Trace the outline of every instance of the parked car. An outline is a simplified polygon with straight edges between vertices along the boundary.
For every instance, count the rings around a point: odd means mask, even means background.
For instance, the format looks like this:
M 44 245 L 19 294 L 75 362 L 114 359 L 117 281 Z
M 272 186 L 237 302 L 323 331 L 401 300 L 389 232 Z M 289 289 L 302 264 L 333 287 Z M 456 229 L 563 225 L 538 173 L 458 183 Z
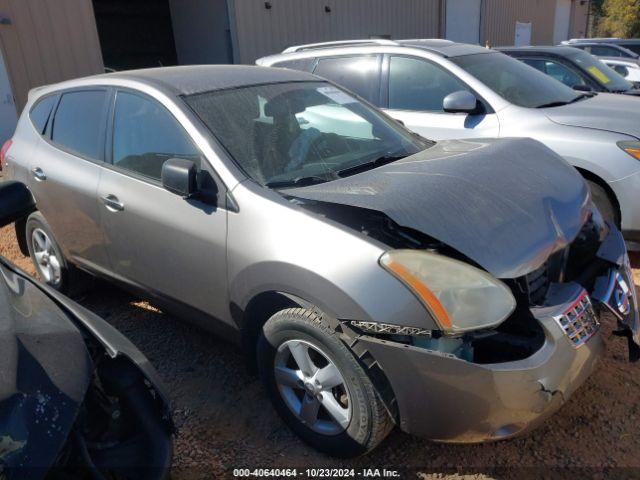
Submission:
M 575 166 L 588 182 L 596 204 L 605 218 L 621 226 L 624 235 L 634 249 L 640 248 L 640 209 L 637 202 L 640 182 L 640 110 L 635 100 L 618 95 L 578 92 L 557 82 L 546 75 L 506 55 L 479 46 L 455 43 L 447 40 L 366 40 L 362 41 L 316 44 L 292 47 L 279 54 L 259 59 L 259 65 L 285 67 L 312 72 L 344 86 L 377 106 L 418 134 L 430 139 L 504 137 L 531 137 L 542 142 Z
M 624 242 L 615 225 L 606 225 L 590 199 L 588 188 L 576 170 L 542 144 L 530 139 L 495 139 L 431 142 L 413 133 L 352 94 L 307 72 L 244 66 L 191 66 L 122 72 L 61 83 L 32 92 L 7 153 L 7 175 L 28 182 L 38 208 L 16 231 L 43 277 L 55 288 L 68 289 L 75 267 L 143 292 L 158 305 L 242 345 L 259 370 L 273 405 L 292 430 L 317 449 L 344 458 L 372 450 L 393 427 L 441 441 L 475 442 L 511 437 L 536 426 L 558 408 L 591 373 L 604 347 L 598 321 L 602 312 L 610 310 L 628 336 L 633 356 L 638 342 L 637 307 Z M 55 269 L 48 274 L 41 261 L 44 250 Z
M 635 88 L 633 84 L 620 76 L 625 77 L 624 72 L 615 70 L 593 56 L 581 50 L 565 46 L 550 47 L 546 46 L 532 46 L 528 47 L 502 47 L 497 50 L 513 57 L 540 71 L 574 89 L 584 91 L 591 91 L 611 93 L 620 93 L 628 95 L 640 96 L 640 89 Z
M 135 478 L 154 479 L 165 478 L 171 462 L 173 429 L 167 396 L 156 372 L 141 352 L 109 324 L 52 288 L 34 279 L 0 256 L 0 349 L 2 356 L 0 367 L 0 478 L 25 480 L 46 478 Z M 1 182 L 0 187 L 0 227 L 33 213 L 35 207 L 33 197 L 25 185 L 17 182 Z
M 596 46 L 597 47 L 603 44 L 612 45 L 623 48 L 634 53 L 636 56 L 640 56 L 640 39 L 625 39 L 613 37 L 614 38 L 586 38 L 572 39 L 561 42 L 564 44 L 573 46 L 580 45 Z M 604 50 L 601 56 L 611 56 L 612 51 L 608 50 Z M 621 55 L 615 54 L 612 56 L 619 56 Z M 628 54 L 623 55 L 627 56 Z
M 631 59 L 601 57 L 601 61 L 604 63 L 623 77 L 637 88 L 640 88 L 640 61 Z

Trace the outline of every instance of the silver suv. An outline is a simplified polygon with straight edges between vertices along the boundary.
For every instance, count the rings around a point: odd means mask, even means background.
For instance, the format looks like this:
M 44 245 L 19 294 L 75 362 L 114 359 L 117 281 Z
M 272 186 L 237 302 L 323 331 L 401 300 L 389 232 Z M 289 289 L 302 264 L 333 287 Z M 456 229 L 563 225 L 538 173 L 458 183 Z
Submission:
M 525 139 L 428 142 L 340 88 L 308 73 L 255 67 L 201 66 L 132 71 L 71 81 L 33 91 L 6 154 L 7 177 L 28 184 L 39 210 L 15 226 L 23 249 L 30 254 L 42 278 L 60 290 L 71 288 L 80 271 L 106 278 L 150 297 L 156 305 L 239 343 L 258 367 L 275 408 L 298 435 L 317 448 L 336 456 L 356 456 L 376 446 L 395 424 L 408 432 L 444 441 L 472 442 L 510 437 L 533 427 L 556 410 L 590 374 L 604 347 L 598 324 L 603 311 L 614 315 L 633 341 L 638 341 L 637 309 L 624 242 L 615 226 L 605 224 L 591 201 L 587 187 L 575 170 L 541 143 Z
M 360 41 L 325 43 L 292 47 L 279 54 L 257 60 L 259 65 L 286 67 L 312 72 L 344 86 L 379 107 L 417 133 L 431 139 L 499 137 L 530 137 L 542 142 L 576 167 L 588 182 L 596 204 L 605 218 L 621 227 L 624 235 L 634 249 L 640 248 L 640 205 L 638 201 L 640 188 L 640 100 L 606 93 L 597 94 L 573 90 L 531 67 L 494 50 L 442 40 L 364 40 Z

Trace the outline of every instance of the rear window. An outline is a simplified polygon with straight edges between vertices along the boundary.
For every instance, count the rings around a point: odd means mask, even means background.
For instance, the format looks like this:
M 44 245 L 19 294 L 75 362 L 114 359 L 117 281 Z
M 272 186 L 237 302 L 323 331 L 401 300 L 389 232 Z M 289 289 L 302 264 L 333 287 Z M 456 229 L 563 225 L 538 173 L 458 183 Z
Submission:
M 63 94 L 55 114 L 52 132 L 52 141 L 66 150 L 90 159 L 102 160 L 104 151 L 104 116 L 107 93 L 103 90 L 94 90 L 90 91 L 83 91 L 71 92 Z
M 43 98 L 38 101 L 31 110 L 29 114 L 32 122 L 35 128 L 40 134 L 44 133 L 45 129 L 53 107 L 57 98 L 54 94 Z

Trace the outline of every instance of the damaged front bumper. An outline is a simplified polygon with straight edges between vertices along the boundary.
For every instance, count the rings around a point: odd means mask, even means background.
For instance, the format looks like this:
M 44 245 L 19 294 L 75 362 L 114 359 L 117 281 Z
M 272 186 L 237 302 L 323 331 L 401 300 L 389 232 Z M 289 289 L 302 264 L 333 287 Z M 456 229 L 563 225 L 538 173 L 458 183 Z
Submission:
M 589 293 L 577 282 L 551 285 L 546 306 L 529 309 L 545 333 L 542 345 L 535 353 L 521 360 L 484 364 L 466 360 L 452 354 L 369 336 L 358 337 L 384 372 L 394 392 L 401 428 L 406 432 L 439 441 L 469 443 L 509 438 L 536 427 L 560 407 L 593 371 L 604 350 L 604 344 L 599 328 L 599 321 L 605 311 L 616 313 L 619 324 L 628 335 L 630 346 L 638 348 L 632 340 L 638 340 L 638 310 L 631 272 L 622 235 L 612 227 L 596 255 L 607 263 L 603 271 L 599 272 L 593 287 Z

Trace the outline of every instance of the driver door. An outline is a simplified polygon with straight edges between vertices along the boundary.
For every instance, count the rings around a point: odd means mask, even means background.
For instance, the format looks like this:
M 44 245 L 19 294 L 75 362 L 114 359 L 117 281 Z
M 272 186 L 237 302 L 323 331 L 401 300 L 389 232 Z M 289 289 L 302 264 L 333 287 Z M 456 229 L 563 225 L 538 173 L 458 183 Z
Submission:
M 407 127 L 426 138 L 434 140 L 460 138 L 497 137 L 499 133 L 499 121 L 488 105 L 484 105 L 485 110 L 492 113 L 475 114 L 457 113 L 448 113 L 443 111 L 443 101 L 446 96 L 459 90 L 469 90 L 468 86 L 452 74 L 441 67 L 425 59 L 415 57 L 390 55 L 385 58 L 383 69 L 386 73 L 383 84 L 383 92 L 387 98 L 382 98 L 386 113 L 403 123 Z
M 185 306 L 218 318 L 226 318 L 228 309 L 226 265 L 226 210 L 220 206 L 193 199 L 185 199 L 164 189 L 161 182 L 162 164 L 170 158 L 180 158 L 194 161 L 205 178 L 214 178 L 211 167 L 181 125 L 166 108 L 154 99 L 141 93 L 127 90 L 118 90 L 116 96 L 113 111 L 111 136 L 107 139 L 111 151 L 110 162 L 102 173 L 98 188 L 98 199 L 102 225 L 112 272 L 116 279 L 143 290 L 157 298 L 177 306 Z M 218 196 L 219 203 L 224 205 L 224 192 L 220 189 Z

